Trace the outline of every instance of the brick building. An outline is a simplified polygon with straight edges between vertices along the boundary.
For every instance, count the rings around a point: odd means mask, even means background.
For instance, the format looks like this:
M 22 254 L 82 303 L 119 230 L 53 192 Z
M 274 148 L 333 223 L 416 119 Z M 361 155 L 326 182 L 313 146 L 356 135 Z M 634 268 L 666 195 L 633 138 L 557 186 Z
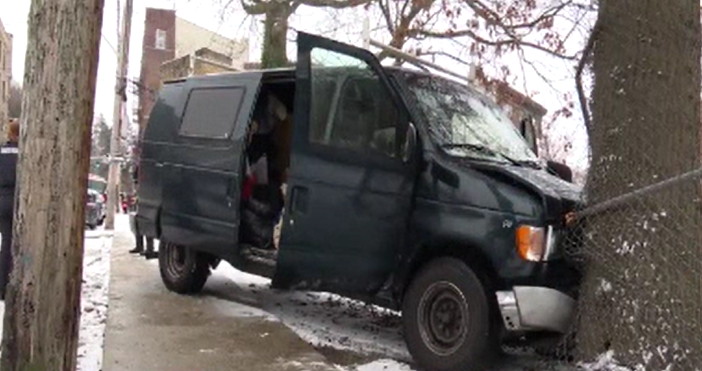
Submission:
M 10 89 L 12 78 L 12 49 L 13 39 L 12 35 L 6 32 L 0 19 L 0 133 L 2 138 L 0 141 L 4 141 L 5 128 L 9 118 L 8 107 L 8 102 L 10 94 Z
M 141 133 L 147 121 L 163 79 L 161 73 L 162 65 L 166 64 L 171 65 L 175 64 L 180 66 L 184 63 L 189 63 L 190 59 L 205 59 L 214 63 L 230 63 L 221 68 L 227 70 L 241 68 L 248 57 L 248 41 L 239 41 L 230 39 L 176 16 L 176 11 L 169 9 L 146 8 L 146 13 L 142 49 L 142 55 L 140 76 L 139 103 L 137 118 Z M 211 70 L 211 67 L 203 67 L 198 70 Z
M 138 115 L 137 119 L 140 127 L 140 136 L 156 99 L 155 92 L 158 91 L 160 84 L 160 78 L 159 71 L 161 64 L 175 57 L 175 10 L 146 8 L 146 13 L 142 49 L 142 53 L 140 77 L 139 102 Z

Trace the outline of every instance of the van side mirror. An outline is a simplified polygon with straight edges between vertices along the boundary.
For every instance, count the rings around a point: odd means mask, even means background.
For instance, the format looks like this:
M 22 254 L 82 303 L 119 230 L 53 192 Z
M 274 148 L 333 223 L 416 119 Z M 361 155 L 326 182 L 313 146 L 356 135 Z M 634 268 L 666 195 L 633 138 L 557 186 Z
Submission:
M 565 164 L 549 160 L 547 163 L 548 169 L 555 173 L 559 177 L 567 182 L 572 183 L 573 179 L 572 169 Z
M 416 150 L 417 144 L 417 132 L 416 128 L 413 123 L 409 123 L 407 128 L 407 132 L 405 138 L 405 144 L 403 150 L 403 155 L 402 157 L 404 162 L 409 162 L 412 158 Z

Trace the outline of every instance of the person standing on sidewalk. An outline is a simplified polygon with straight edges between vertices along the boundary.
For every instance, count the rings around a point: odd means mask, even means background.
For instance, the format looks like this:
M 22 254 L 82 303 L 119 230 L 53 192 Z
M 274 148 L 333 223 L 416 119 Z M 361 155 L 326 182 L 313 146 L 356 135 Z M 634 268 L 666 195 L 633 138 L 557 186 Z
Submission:
M 4 301 L 6 288 L 12 269 L 12 243 L 13 223 L 16 186 L 19 132 L 19 124 L 16 120 L 12 120 L 9 125 L 8 142 L 0 147 L 0 233 L 2 241 L 0 248 L 0 299 Z
M 133 230 L 135 235 L 136 242 L 136 246 L 128 252 L 135 254 L 139 254 L 143 256 L 147 259 L 154 259 L 158 257 L 158 253 L 154 251 L 154 239 L 150 237 L 145 237 L 139 232 L 138 225 L 136 225 L 136 217 L 135 212 L 130 212 L 130 219 L 132 219 L 133 226 Z M 138 165 L 136 165 L 134 170 L 133 177 L 134 185 L 138 190 Z M 135 198 L 135 203 L 138 208 L 138 199 Z M 146 241 L 146 249 L 144 249 L 144 238 Z

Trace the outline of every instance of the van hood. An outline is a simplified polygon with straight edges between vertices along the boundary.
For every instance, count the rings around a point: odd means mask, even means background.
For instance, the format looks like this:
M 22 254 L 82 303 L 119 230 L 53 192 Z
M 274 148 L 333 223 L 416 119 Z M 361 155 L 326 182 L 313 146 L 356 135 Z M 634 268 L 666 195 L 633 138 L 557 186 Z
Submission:
M 544 206 L 546 214 L 546 218 L 550 221 L 560 220 L 564 214 L 579 208 L 584 204 L 582 187 L 568 182 L 544 170 L 523 166 L 492 164 L 473 164 L 473 167 L 483 172 L 496 172 L 504 176 L 541 196 Z
M 534 187 L 538 187 L 540 191 L 548 196 L 560 198 L 573 202 L 580 202 L 582 195 L 582 187 L 576 185 L 568 182 L 546 171 L 527 167 L 510 166 L 503 169 Z

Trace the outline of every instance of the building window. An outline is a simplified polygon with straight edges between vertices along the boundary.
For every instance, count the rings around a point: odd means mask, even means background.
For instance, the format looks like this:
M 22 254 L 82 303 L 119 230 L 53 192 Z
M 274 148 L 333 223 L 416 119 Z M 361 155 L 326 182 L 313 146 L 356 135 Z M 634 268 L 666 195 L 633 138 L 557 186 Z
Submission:
M 166 32 L 165 30 L 157 29 L 156 32 L 155 43 L 155 47 L 156 49 L 165 50 L 166 48 Z

